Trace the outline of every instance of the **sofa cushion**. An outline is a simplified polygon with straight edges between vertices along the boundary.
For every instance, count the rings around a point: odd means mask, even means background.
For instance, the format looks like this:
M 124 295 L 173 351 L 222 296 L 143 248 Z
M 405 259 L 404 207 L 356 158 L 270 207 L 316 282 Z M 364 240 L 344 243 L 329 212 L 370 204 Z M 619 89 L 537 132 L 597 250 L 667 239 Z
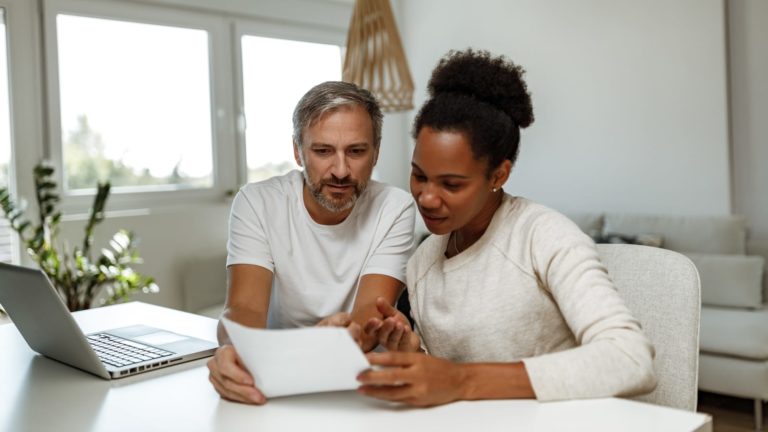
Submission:
M 740 216 L 670 216 L 616 213 L 606 213 L 604 222 L 603 233 L 619 233 L 627 235 L 646 233 L 660 234 L 664 240 L 664 247 L 673 250 L 681 252 L 713 253 L 722 254 L 744 254 L 746 231 L 744 218 Z
M 762 309 L 756 310 L 729 308 L 703 307 L 701 312 L 700 331 L 700 350 L 707 353 L 759 360 L 768 360 L 768 310 Z
M 702 303 L 708 305 L 753 308 L 760 308 L 762 301 L 762 279 L 764 267 L 764 258 L 759 256 L 705 254 L 687 253 L 686 255 L 692 260 L 698 269 L 701 282 L 701 293 Z

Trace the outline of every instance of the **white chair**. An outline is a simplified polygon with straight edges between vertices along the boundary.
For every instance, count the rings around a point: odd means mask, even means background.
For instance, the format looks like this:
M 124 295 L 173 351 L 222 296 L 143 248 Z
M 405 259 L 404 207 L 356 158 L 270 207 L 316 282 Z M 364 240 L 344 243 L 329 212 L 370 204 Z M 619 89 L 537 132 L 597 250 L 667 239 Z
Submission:
M 638 319 L 655 348 L 654 366 L 658 382 L 656 389 L 650 393 L 633 399 L 660 405 L 695 411 L 697 402 L 697 393 L 700 315 L 701 308 L 699 275 L 694 264 L 684 255 L 669 250 L 644 246 L 620 244 L 598 244 L 597 250 L 619 292 L 629 308 Z

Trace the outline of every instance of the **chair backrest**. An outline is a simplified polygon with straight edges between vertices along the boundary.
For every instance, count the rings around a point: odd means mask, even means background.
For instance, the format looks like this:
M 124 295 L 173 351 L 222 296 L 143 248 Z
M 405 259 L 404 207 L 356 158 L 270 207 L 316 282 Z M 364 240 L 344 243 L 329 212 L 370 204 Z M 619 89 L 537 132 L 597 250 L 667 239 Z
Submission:
M 701 305 L 699 276 L 694 264 L 684 255 L 669 250 L 644 246 L 621 244 L 598 244 L 597 249 L 601 258 L 624 301 L 639 321 L 655 348 L 654 366 L 658 382 L 656 389 L 651 393 L 633 398 L 641 401 L 694 411 L 696 407 L 698 371 L 699 331 Z

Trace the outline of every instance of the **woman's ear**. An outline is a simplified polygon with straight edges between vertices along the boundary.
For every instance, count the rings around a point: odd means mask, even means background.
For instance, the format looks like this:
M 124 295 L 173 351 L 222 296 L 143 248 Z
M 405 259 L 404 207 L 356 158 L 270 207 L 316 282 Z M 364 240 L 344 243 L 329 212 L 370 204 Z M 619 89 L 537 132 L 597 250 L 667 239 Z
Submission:
M 505 159 L 493 172 L 491 176 L 491 185 L 492 189 L 500 189 L 506 182 L 511 172 L 512 164 L 509 159 Z

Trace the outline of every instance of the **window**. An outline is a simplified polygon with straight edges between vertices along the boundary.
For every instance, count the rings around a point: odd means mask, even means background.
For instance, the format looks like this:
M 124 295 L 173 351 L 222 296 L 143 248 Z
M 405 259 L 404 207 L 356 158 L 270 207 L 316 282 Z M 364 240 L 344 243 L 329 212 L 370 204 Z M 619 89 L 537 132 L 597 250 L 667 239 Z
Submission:
M 339 45 L 303 42 L 290 40 L 244 35 L 241 40 L 242 54 L 243 97 L 246 123 L 245 136 L 248 181 L 257 181 L 284 173 L 296 167 L 292 147 L 292 115 L 294 107 L 303 94 L 313 86 L 324 81 L 341 79 L 341 49 Z
M 177 8 L 168 0 L 157 0 L 153 6 L 145 2 L 89 0 L 43 0 L 46 95 L 48 124 L 45 156 L 55 164 L 64 193 L 61 207 L 65 213 L 80 214 L 87 212 L 96 182 L 109 180 L 113 187 L 110 209 L 127 211 L 220 202 L 241 184 L 281 174 L 295 167 L 292 149 L 292 111 L 300 96 L 318 82 L 341 79 L 341 48 L 346 32 L 327 27 L 247 18 L 213 12 L 208 8 Z M 279 14 L 283 9 L 267 2 L 259 7 Z
M 8 79 L 7 48 L 5 17 L 4 8 L 0 8 L 0 186 L 5 187 L 10 187 L 11 147 L 10 106 Z M 0 222 L 0 262 L 11 262 L 13 257 L 12 250 L 12 231 L 7 221 L 3 218 Z
M 109 180 L 116 191 L 154 188 L 171 189 L 212 187 L 214 180 L 208 31 L 198 29 L 78 16 L 60 13 L 56 17 L 63 184 L 69 192 L 94 188 L 97 182 Z

